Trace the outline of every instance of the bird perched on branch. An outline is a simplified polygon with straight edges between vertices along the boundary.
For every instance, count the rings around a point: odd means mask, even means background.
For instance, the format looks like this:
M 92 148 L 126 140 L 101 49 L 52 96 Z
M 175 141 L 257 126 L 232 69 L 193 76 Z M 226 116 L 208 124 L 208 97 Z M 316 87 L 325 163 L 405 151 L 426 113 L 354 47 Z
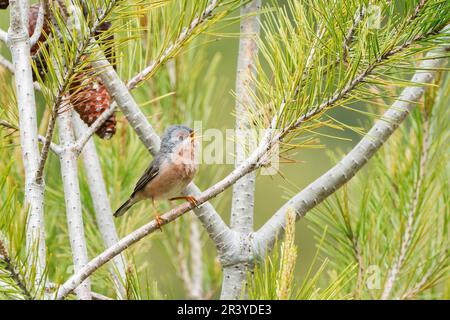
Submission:
M 196 206 L 197 202 L 195 198 L 191 196 L 179 196 L 180 194 L 192 180 L 198 169 L 198 165 L 195 160 L 196 144 L 195 136 L 193 130 L 185 126 L 179 125 L 173 125 L 168 128 L 162 137 L 160 150 L 155 156 L 153 160 L 137 183 L 130 197 L 114 214 L 115 218 L 121 216 L 136 203 L 145 199 L 151 199 L 153 207 L 156 210 L 154 201 L 164 199 L 173 200 L 184 199 Z M 155 215 L 158 225 L 161 225 L 161 219 L 159 215 Z

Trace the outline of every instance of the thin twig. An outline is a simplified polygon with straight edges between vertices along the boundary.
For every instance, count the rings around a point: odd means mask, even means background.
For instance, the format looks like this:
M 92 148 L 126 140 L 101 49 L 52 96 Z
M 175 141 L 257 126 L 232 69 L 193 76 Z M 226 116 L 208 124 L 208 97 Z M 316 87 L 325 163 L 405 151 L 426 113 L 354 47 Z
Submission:
M 76 72 L 76 68 L 82 61 L 82 59 L 85 54 L 87 49 L 99 27 L 100 27 L 103 21 L 102 21 L 110 12 L 118 1 L 110 1 L 107 8 L 102 12 L 88 30 L 87 34 L 80 39 L 73 61 L 70 66 L 66 69 L 64 74 L 60 76 L 62 82 L 60 85 L 56 94 L 56 99 L 52 109 L 50 121 L 47 129 L 46 138 L 41 153 L 38 169 L 36 173 L 36 182 L 42 181 L 42 177 L 46 161 L 48 157 L 48 152 L 49 146 L 53 138 L 55 124 L 58 113 L 63 107 L 62 102 L 64 101 L 63 97 L 66 93 L 71 83 L 71 81 Z M 57 25 L 55 25 L 55 29 L 58 30 Z M 81 36 L 81 30 L 78 34 Z M 65 10 L 63 6 L 61 10 Z
M 24 281 L 20 275 L 16 271 L 16 269 L 9 255 L 5 245 L 2 240 L 1 238 L 0 240 L 0 263 L 3 261 L 5 268 L 5 270 L 9 273 L 10 277 L 17 287 L 21 292 L 24 298 L 28 300 L 32 300 L 33 296 L 29 290 L 28 290 L 26 282 Z
M 99 293 L 95 292 L 92 292 L 91 290 L 91 296 L 93 300 L 103 300 L 107 301 L 110 300 L 114 300 L 114 299 Z
M 7 43 L 8 39 L 8 33 L 5 31 L 1 29 L 0 30 L 0 41 L 5 42 L 3 43 Z
M 314 41 L 312 45 L 304 66 L 301 78 L 298 85 L 296 87 L 293 94 L 293 99 L 296 99 L 298 93 L 303 86 L 305 82 L 307 79 L 309 71 L 312 69 L 314 59 L 316 56 L 317 47 L 323 36 L 326 30 L 326 29 L 323 23 L 321 23 L 318 27 Z
M 99 293 L 91 291 L 91 296 L 93 300 L 115 300 L 112 298 Z M 46 289 L 46 293 L 54 293 L 57 289 L 58 286 L 56 284 L 52 283 L 48 283 L 46 286 L 45 291 Z
M 235 167 L 238 167 L 246 158 L 248 150 L 252 149 L 256 143 L 255 131 L 251 130 L 251 119 L 246 115 L 248 110 L 256 110 L 256 102 L 254 98 L 256 91 L 256 84 L 254 80 L 257 74 L 258 39 L 260 32 L 260 20 L 261 0 L 253 0 L 241 7 L 240 37 L 237 70 L 236 75 L 236 90 L 235 121 L 236 136 L 235 149 Z M 230 226 L 232 230 L 247 235 L 253 231 L 254 209 L 254 198 L 256 178 L 256 172 L 252 172 L 236 182 L 233 186 Z M 238 268 L 233 265 L 226 267 L 224 266 L 221 299 L 235 299 L 237 295 L 241 294 L 247 275 L 244 266 Z
M 352 246 L 354 254 L 356 260 L 358 265 L 357 285 L 357 289 L 359 292 L 362 288 L 363 283 L 362 283 L 364 271 L 364 267 L 362 254 L 359 241 L 355 235 L 353 235 L 351 240 L 352 242 Z
M 412 23 L 419 15 L 426 4 L 426 2 L 429 0 L 420 0 L 415 9 L 413 13 L 406 21 L 405 25 L 408 25 Z
M 43 141 L 41 141 L 43 144 L 41 151 L 41 155 L 35 179 L 36 183 L 41 184 L 43 181 L 43 175 L 46 161 L 48 157 L 48 153 L 51 147 L 53 135 L 56 126 L 57 108 L 53 108 L 50 116 L 50 120 L 48 125 L 46 134 Z
M 79 272 L 85 266 L 88 261 L 87 249 L 83 221 L 78 175 L 77 158 L 73 150 L 69 148 L 73 143 L 74 139 L 72 120 L 72 109 L 61 113 L 57 117 L 58 123 L 60 144 L 64 151 L 60 154 L 61 172 L 64 189 L 64 193 L 68 228 L 75 272 Z M 76 291 L 78 297 L 83 300 L 87 300 L 91 299 L 90 291 L 90 281 L 86 280 Z
M 5 120 L 1 119 L 0 120 L 0 126 L 5 127 L 3 128 L 11 129 L 15 131 L 18 131 L 19 129 L 18 127 Z
M 95 121 L 95 122 L 86 129 L 78 138 L 74 145 L 74 148 L 78 155 L 79 154 L 80 154 L 86 144 L 95 133 L 110 117 L 116 111 L 117 107 L 117 104 L 118 103 L 114 102 L 110 105 L 109 109 L 105 110 Z
M 343 46 L 343 50 L 342 61 L 347 62 L 348 55 L 350 50 L 350 46 L 354 39 L 354 36 L 358 26 L 363 20 L 367 10 L 364 6 L 361 6 L 358 13 L 357 14 L 354 19 L 352 25 L 346 34 Z M 341 61 L 338 57 L 337 62 Z
M 58 145 L 57 144 L 52 142 L 50 145 L 50 150 L 56 154 L 56 155 L 60 155 L 61 151 L 62 153 L 62 148 Z M 38 137 L 40 143 L 43 144 L 45 143 L 46 139 L 44 136 L 40 135 Z
M 430 147 L 429 140 L 429 120 L 426 114 L 424 122 L 424 129 L 421 149 L 420 162 L 418 170 L 418 178 L 415 185 L 413 197 L 412 196 L 409 212 L 407 216 L 407 223 L 402 238 L 400 251 L 397 259 L 396 259 L 389 272 L 388 277 L 385 283 L 381 299 L 385 300 L 388 299 L 399 273 L 405 262 L 410 245 L 412 240 L 414 227 L 414 219 L 419 207 L 419 200 L 422 189 L 422 184 L 425 176 L 429 147 Z
M 183 242 L 181 238 L 180 228 L 180 224 L 175 226 L 175 236 L 176 250 L 178 261 L 178 265 L 179 275 L 182 281 L 183 281 L 183 285 L 188 295 L 191 299 L 192 289 L 192 280 L 189 271 Z
M 30 39 L 30 46 L 33 47 L 38 41 L 41 36 L 42 31 L 44 24 L 46 12 L 45 0 L 40 0 L 40 4 L 38 14 L 34 31 Z
M 404 293 L 401 297 L 402 300 L 408 299 L 412 299 L 414 297 L 429 286 L 429 280 L 437 270 L 438 266 L 444 264 L 448 259 L 448 255 L 442 255 L 440 259 L 435 264 L 436 268 L 430 268 L 424 275 L 420 281 L 410 290 Z

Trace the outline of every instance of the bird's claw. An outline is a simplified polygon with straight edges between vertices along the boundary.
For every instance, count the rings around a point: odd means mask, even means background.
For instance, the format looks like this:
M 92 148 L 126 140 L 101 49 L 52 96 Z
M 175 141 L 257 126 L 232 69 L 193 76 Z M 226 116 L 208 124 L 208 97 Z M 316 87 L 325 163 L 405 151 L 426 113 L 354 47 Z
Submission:
M 180 200 L 182 199 L 187 201 L 193 206 L 196 208 L 198 208 L 199 204 L 197 199 L 195 197 L 191 196 L 185 196 L 181 197 L 178 197 L 170 198 L 169 201 Z
M 162 228 L 161 228 L 163 223 L 165 222 L 165 219 L 160 216 L 161 215 L 156 215 L 155 218 L 158 230 L 159 229 L 162 233 Z
M 186 196 L 186 200 L 192 205 L 196 208 L 198 208 L 199 204 L 196 198 L 192 196 Z

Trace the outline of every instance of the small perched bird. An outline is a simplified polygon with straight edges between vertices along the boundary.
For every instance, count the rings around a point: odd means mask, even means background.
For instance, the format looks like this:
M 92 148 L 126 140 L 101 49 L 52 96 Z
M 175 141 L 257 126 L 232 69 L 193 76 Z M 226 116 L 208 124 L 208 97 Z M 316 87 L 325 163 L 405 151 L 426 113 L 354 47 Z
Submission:
M 180 193 L 192 180 L 198 169 L 198 165 L 195 161 L 196 140 L 193 130 L 185 126 L 179 125 L 173 125 L 168 128 L 162 136 L 160 149 L 147 169 L 137 183 L 130 197 L 114 214 L 115 218 L 121 216 L 136 203 L 145 199 L 151 199 L 153 206 L 156 212 L 154 201 L 157 200 L 167 199 L 171 200 L 184 199 L 197 206 L 197 202 L 194 197 L 190 196 L 180 197 Z M 161 225 L 161 218 L 156 214 L 157 225 Z

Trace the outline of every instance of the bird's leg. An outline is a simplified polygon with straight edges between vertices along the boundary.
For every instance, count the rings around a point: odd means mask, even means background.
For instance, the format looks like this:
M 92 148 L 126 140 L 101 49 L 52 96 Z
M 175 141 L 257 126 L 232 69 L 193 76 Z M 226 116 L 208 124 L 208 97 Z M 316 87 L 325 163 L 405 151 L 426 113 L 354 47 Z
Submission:
M 154 209 L 156 213 L 155 218 L 157 224 L 157 228 L 162 232 L 162 230 L 161 226 L 164 220 L 158 213 L 158 211 L 155 205 L 155 202 L 153 196 L 152 199 L 152 203 L 153 209 Z
M 178 200 L 185 200 L 189 202 L 189 203 L 195 207 L 198 207 L 198 202 L 195 197 L 191 196 L 182 196 L 178 197 L 170 198 L 169 201 Z

